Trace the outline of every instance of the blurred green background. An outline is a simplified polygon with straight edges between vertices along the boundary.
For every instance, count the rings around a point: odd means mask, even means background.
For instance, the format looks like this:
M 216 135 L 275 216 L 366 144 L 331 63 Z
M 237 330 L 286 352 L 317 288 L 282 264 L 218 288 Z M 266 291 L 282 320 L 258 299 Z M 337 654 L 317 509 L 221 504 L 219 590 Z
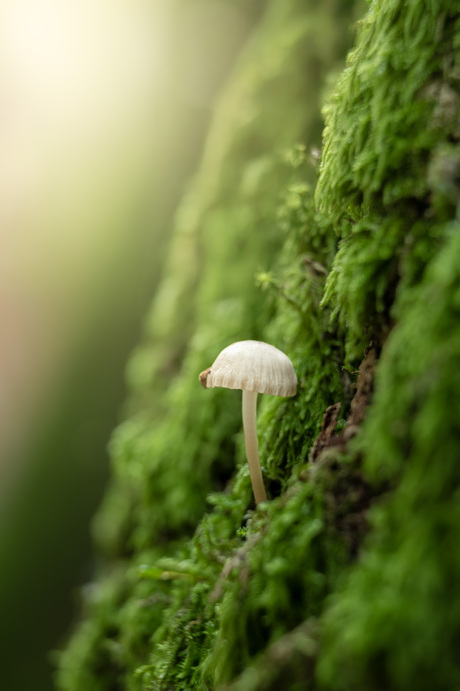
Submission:
M 217 96 L 265 3 L 261 0 L 235 2 L 216 0 L 78 0 L 64 4 L 56 0 L 4 0 L 0 9 L 0 238 L 0 613 L 1 687 L 10 691 L 47 691 L 53 688 L 49 651 L 62 644 L 70 628 L 79 586 L 88 579 L 94 565 L 90 542 L 90 520 L 102 495 L 108 472 L 106 446 L 112 429 L 123 414 L 124 365 L 141 332 L 144 313 L 160 279 L 174 209 L 198 161 Z

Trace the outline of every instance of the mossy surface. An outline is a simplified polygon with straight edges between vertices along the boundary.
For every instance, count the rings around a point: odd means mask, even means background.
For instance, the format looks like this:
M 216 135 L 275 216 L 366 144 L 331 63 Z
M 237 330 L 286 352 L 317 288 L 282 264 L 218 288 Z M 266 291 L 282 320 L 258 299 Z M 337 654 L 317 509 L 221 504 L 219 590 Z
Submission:
M 443 190 L 450 184 L 449 156 L 441 163 L 447 142 L 458 139 L 460 132 L 458 92 L 458 11 L 455 3 L 410 2 L 407 6 L 391 0 L 384 8 L 373 2 L 360 27 L 360 37 L 327 108 L 323 158 L 316 198 L 320 208 L 334 223 L 341 242 L 325 292 L 325 303 L 332 305 L 341 322 L 347 329 L 347 351 L 350 358 L 358 358 L 374 330 L 387 330 L 397 287 L 402 291 L 419 280 L 432 255 L 442 245 L 445 223 L 452 217 L 455 205 Z
M 380 6 L 374 2 L 361 27 L 360 37 L 328 110 L 323 165 L 317 197 L 322 209 L 332 216 L 342 241 L 327 285 L 325 303 L 335 303 L 335 312 L 346 333 L 348 354 L 351 358 L 371 335 L 383 345 L 374 400 L 356 446 L 363 455 L 365 475 L 375 485 L 387 484 L 393 491 L 370 513 L 371 531 L 358 565 L 332 600 L 322 622 L 322 650 L 318 672 L 320 687 L 330 689 L 451 689 L 459 686 L 460 670 L 457 653 L 459 599 L 454 585 L 460 574 L 454 543 L 460 527 L 458 511 L 460 430 L 458 420 L 460 389 L 457 375 L 460 355 L 458 300 L 459 246 L 457 158 L 458 154 L 460 77 L 460 18 L 456 2 L 390 2 Z
M 129 417 L 112 439 L 113 480 L 94 526 L 104 563 L 97 581 L 87 593 L 86 617 L 61 657 L 58 685 L 61 691 L 121 689 L 239 691 L 382 689 L 451 689 L 459 687 L 460 561 L 457 557 L 460 430 L 459 176 L 460 14 L 453 0 L 371 2 L 346 67 L 327 101 L 323 155 L 318 184 L 309 151 L 318 142 L 320 97 L 324 76 L 344 50 L 343 35 L 354 5 L 348 2 L 268 3 L 266 13 L 224 96 L 199 174 L 179 212 L 170 263 L 148 320 L 148 335 L 128 366 L 132 393 Z M 262 398 L 259 417 L 260 450 L 269 501 L 254 509 L 241 432 L 239 393 L 200 389 L 197 378 L 226 344 L 245 338 L 260 338 L 281 347 L 291 356 L 300 382 L 295 399 Z
M 324 651 L 319 670 L 324 687 L 336 689 L 362 688 L 423 689 L 453 689 L 460 684 L 460 669 L 457 651 L 460 615 L 460 602 L 457 590 L 460 562 L 456 545 L 460 523 L 458 500 L 460 488 L 459 449 L 460 367 L 459 288 L 460 225 L 456 221 L 446 229 L 448 240 L 427 271 L 422 283 L 406 295 L 398 313 L 400 321 L 388 340 L 379 371 L 375 400 L 360 441 L 366 455 L 366 471 L 375 483 L 389 478 L 396 487 L 384 503 L 371 513 L 372 530 L 359 566 L 351 575 L 343 591 L 336 595 L 323 623 Z

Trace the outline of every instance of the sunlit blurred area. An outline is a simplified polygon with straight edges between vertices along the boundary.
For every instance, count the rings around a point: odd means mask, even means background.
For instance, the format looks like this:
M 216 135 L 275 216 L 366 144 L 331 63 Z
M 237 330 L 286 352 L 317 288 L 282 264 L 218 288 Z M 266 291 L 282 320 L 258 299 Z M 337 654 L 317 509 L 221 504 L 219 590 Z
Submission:
M 0 225 L 1 395 L 2 502 L 13 471 L 8 461 L 16 446 L 26 444 L 36 407 L 50 402 L 78 337 L 101 304 L 110 276 L 124 245 L 135 240 L 127 228 L 128 219 L 151 164 L 152 144 L 151 118 L 160 84 L 161 62 L 165 57 L 166 43 L 159 22 L 147 21 L 147 8 L 140 3 L 94 3 L 88 2 L 58 3 L 53 0 L 4 0 L 1 8 L 0 27 L 1 72 L 0 77 Z
M 108 470 L 106 448 L 110 432 L 118 420 L 124 396 L 123 370 L 129 353 L 140 336 L 143 316 L 159 279 L 175 206 L 196 166 L 217 94 L 255 18 L 254 10 L 238 10 L 231 2 L 170 0 L 0 0 L 0 519 L 0 558 L 3 566 L 0 578 L 0 646 L 7 663 L 2 685 L 10 691 L 37 689 L 52 689 L 45 653 L 70 624 L 69 592 L 90 570 L 89 521 L 102 493 Z

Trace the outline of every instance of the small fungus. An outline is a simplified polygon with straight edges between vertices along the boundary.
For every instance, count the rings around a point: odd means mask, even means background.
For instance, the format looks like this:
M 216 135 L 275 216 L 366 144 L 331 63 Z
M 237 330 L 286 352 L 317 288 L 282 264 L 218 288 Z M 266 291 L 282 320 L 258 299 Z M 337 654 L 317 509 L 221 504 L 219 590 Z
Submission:
M 294 396 L 297 390 L 297 378 L 291 361 L 283 352 L 271 345 L 259 341 L 247 340 L 234 343 L 227 347 L 220 353 L 211 367 L 203 371 L 199 376 L 203 388 L 219 387 L 242 390 L 242 412 L 246 451 L 256 505 L 267 499 L 260 466 L 256 421 L 257 397 L 258 393 L 280 396 Z

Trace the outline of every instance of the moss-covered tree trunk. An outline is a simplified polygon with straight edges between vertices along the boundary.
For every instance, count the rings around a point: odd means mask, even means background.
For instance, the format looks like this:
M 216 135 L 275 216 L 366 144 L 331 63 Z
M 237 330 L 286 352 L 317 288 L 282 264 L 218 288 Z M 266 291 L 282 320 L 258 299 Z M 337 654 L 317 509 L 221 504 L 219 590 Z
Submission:
M 221 102 L 198 178 L 178 213 L 170 264 L 148 320 L 148 336 L 130 362 L 132 416 L 115 432 L 112 443 L 113 479 L 94 527 L 105 562 L 87 597 L 83 621 L 62 657 L 58 679 L 60 691 L 129 689 L 261 691 L 289 690 L 454 689 L 460 686 L 460 550 L 460 226 L 457 215 L 460 198 L 460 10 L 453 0 L 388 0 L 370 5 L 345 68 L 328 98 L 319 180 L 315 190 L 315 147 L 319 145 L 319 110 L 326 76 L 345 49 L 344 28 L 350 22 L 352 2 L 272 1 Z M 258 417 L 261 457 L 269 501 L 254 508 L 241 438 L 240 399 L 236 392 L 200 389 L 197 377 L 226 344 L 247 338 L 266 340 L 288 352 L 300 381 L 296 399 L 265 398 Z

